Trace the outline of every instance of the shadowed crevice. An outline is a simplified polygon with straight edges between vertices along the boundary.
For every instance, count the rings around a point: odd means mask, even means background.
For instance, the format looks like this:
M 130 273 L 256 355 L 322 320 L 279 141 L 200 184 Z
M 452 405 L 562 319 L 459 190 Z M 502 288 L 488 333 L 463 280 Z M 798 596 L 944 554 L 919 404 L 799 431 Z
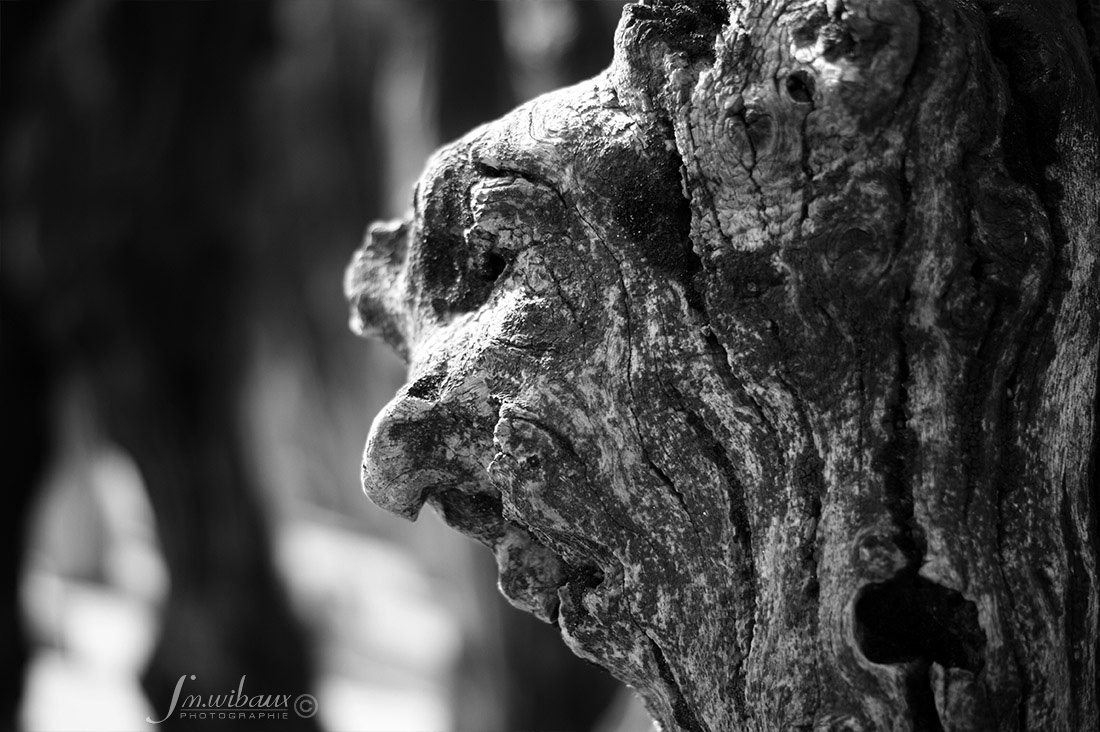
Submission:
M 856 637 L 860 650 L 869 661 L 881 664 L 894 664 L 922 660 L 937 663 L 946 668 L 962 668 L 977 675 L 985 664 L 986 636 L 979 623 L 977 606 L 960 593 L 930 581 L 918 575 L 915 567 L 904 571 L 888 581 L 865 586 L 855 606 Z
M 657 666 L 660 676 L 667 686 L 673 697 L 672 702 L 672 708 L 675 721 L 679 727 L 690 732 L 707 732 L 693 713 L 684 696 L 662 651 L 658 645 L 650 638 L 650 645 L 653 657 Z
M 440 394 L 440 388 L 445 378 L 445 374 L 433 374 L 419 377 L 407 390 L 407 395 L 414 398 L 429 401 L 438 401 Z

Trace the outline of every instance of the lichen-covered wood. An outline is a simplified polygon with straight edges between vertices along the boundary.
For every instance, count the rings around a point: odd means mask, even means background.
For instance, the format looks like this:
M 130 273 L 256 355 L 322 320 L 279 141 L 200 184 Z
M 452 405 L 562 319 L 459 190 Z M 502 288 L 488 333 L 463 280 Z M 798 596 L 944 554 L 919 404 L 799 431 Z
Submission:
M 611 69 L 589 82 L 537 99 L 437 152 L 420 181 L 408 219 L 373 226 L 345 282 L 357 332 L 381 335 L 410 360 L 410 382 L 376 420 L 363 455 L 363 486 L 378 505 L 413 519 L 427 502 L 451 525 L 494 549 L 503 591 L 513 603 L 560 627 L 566 643 L 636 688 L 665 730 L 1091 730 L 1098 719 L 1096 421 L 1100 302 L 1100 131 L 1097 88 L 1097 7 L 1090 3 L 885 1 L 679 3 L 660 0 L 626 7 Z

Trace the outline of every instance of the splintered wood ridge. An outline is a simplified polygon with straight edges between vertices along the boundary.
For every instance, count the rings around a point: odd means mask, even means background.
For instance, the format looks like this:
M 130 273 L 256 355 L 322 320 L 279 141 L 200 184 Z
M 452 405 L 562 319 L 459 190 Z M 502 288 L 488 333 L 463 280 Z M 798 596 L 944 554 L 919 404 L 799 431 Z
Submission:
M 588 82 L 542 97 L 444 147 L 429 161 L 406 219 L 372 227 L 344 283 L 357 333 L 383 337 L 409 360 L 410 382 L 376 419 L 364 451 L 363 487 L 379 506 L 413 519 L 428 502 L 455 528 L 491 547 L 498 559 L 502 590 L 513 603 L 560 627 L 565 643 L 634 686 L 666 730 L 1083 730 L 1096 716 L 1097 599 L 1095 466 L 1100 170 L 1095 53 L 1070 2 L 1054 25 L 1037 5 L 1021 1 L 956 7 L 946 2 L 655 2 L 625 8 L 610 69 Z

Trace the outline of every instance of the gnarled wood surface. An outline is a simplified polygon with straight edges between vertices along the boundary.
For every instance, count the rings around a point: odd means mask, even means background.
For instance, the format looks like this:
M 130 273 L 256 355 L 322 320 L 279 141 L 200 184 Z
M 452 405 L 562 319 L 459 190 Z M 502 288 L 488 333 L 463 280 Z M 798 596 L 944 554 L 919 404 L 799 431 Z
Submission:
M 376 420 L 364 455 L 364 487 L 377 504 L 412 519 L 429 502 L 449 524 L 493 548 L 510 601 L 559 626 L 568 645 L 635 687 L 666 730 L 1088 730 L 1097 720 L 1097 504 L 1095 486 L 1100 168 L 1095 4 L 1059 2 L 658 2 L 626 8 L 611 69 L 589 82 L 545 96 L 445 147 L 428 163 L 407 220 L 373 226 L 347 274 L 355 330 L 382 335 L 410 360 L 411 381 Z

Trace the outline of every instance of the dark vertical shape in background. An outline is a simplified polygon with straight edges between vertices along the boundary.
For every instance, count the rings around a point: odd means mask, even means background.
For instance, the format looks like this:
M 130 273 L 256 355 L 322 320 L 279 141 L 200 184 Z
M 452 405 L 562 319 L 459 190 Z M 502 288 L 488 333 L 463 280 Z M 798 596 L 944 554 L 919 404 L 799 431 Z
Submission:
M 246 342 L 243 301 L 250 273 L 242 214 L 254 182 L 249 108 L 256 71 L 270 51 L 270 3 L 68 3 L 54 13 L 59 24 L 25 55 L 37 62 L 4 67 L 7 74 L 27 75 L 8 88 L 27 92 L 3 105 L 29 122 L 17 147 L 30 158 L 24 190 L 4 190 L 35 217 L 34 255 L 42 262 L 40 281 L 29 284 L 31 306 L 53 347 L 60 368 L 79 373 L 89 386 L 105 436 L 132 454 L 147 486 L 171 579 L 163 630 L 143 682 L 153 708 L 165 710 L 179 676 L 195 675 L 194 690 L 225 693 L 245 675 L 254 689 L 302 693 L 310 689 L 310 659 L 272 563 L 270 538 L 256 490 L 245 464 L 239 412 Z M 23 35 L 24 14 L 5 3 L 4 37 Z M 172 720 L 165 727 L 219 729 L 219 722 Z M 246 729 L 251 723 L 233 719 L 226 728 Z
M 27 520 L 32 498 L 41 481 L 52 448 L 49 420 L 52 373 L 49 356 L 38 332 L 40 327 L 33 311 L 13 295 L 13 283 L 6 280 L 8 267 L 7 242 L 0 244 L 0 346 L 0 401 L 2 405 L 2 440 L 4 459 L 3 508 L 0 512 L 0 730 L 15 729 L 19 704 L 24 686 L 29 650 L 21 615 L 19 596 L 20 571 L 26 551 Z M 33 51 L 55 11 L 56 2 L 4 4 L 0 35 L 0 152 L 5 156 L 0 166 L 7 168 L 8 140 L 15 124 L 16 109 L 34 89 L 22 73 L 33 55 Z M 9 195 L 5 179 L 4 200 Z
M 436 16 L 437 38 L 435 64 L 435 112 L 441 140 L 449 141 L 462 135 L 478 125 L 502 115 L 514 106 L 515 101 L 508 79 L 508 60 L 505 53 L 499 7 L 498 3 L 475 0 L 450 0 L 431 4 Z
M 351 346 L 333 313 L 343 312 L 338 278 L 350 245 L 361 237 L 372 216 L 379 215 L 384 166 L 374 105 L 378 75 L 379 39 L 386 31 L 375 22 L 375 16 L 386 17 L 383 3 L 350 3 L 339 0 L 310 0 L 304 8 L 324 20 L 304 38 L 294 36 L 293 19 L 282 21 L 278 53 L 260 92 L 262 112 L 272 118 L 256 118 L 250 132 L 262 150 L 257 191 L 262 219 L 254 227 L 256 292 L 253 305 L 264 326 L 278 331 L 271 346 L 306 370 L 308 379 L 322 391 L 347 399 L 347 375 Z M 285 13 L 291 4 L 301 14 L 302 3 L 275 3 L 275 8 Z M 326 62 L 321 70 L 305 69 L 319 57 Z M 347 498 L 357 502 L 362 498 L 354 493 Z M 329 497 L 323 494 L 312 497 L 324 501 Z
M 19 596 L 20 570 L 25 552 L 27 514 L 35 488 L 39 485 L 50 453 L 50 432 L 48 423 L 50 379 L 49 360 L 36 336 L 32 317 L 9 298 L 6 291 L 0 291 L 0 391 L 3 408 L 3 426 L 1 436 L 4 452 L 4 508 L 0 513 L 0 730 L 13 729 L 24 683 L 24 673 L 29 651 L 20 614 Z

